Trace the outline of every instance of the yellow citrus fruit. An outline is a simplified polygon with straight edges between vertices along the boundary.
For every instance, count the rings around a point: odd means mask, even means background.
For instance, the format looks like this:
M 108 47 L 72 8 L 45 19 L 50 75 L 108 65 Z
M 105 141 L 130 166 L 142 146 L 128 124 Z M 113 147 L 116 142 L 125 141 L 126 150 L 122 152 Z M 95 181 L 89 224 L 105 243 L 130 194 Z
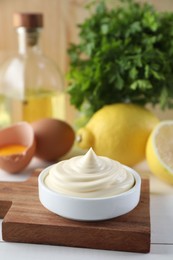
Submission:
M 154 127 L 159 121 L 153 113 L 146 109 L 140 106 L 132 104 L 117 104 L 109 105 L 105 106 L 94 114 L 85 127 L 78 130 L 77 135 L 77 141 L 79 146 L 83 149 L 89 149 L 91 146 L 98 155 L 106 156 L 112 159 L 117 160 L 126 165 L 132 166 L 139 162 L 145 158 L 145 148 L 148 137 L 150 133 Z
M 169 182 L 167 183 L 173 184 L 173 120 L 168 120 L 170 121 L 163 121 L 158 124 L 153 130 L 148 139 L 146 149 L 146 158 L 150 169 L 152 173 L 164 181 Z

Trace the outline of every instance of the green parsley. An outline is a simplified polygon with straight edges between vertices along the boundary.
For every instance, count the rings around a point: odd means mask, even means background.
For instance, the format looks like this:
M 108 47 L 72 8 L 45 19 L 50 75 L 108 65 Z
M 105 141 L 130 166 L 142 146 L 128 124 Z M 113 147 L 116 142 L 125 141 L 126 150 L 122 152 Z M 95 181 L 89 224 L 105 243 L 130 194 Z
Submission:
M 153 105 L 159 104 L 162 109 L 173 107 L 173 12 L 159 13 L 153 6 L 147 3 L 140 4 L 132 0 L 121 0 L 120 5 L 116 8 L 107 8 L 105 1 L 98 1 L 95 4 L 95 11 L 83 23 L 79 25 L 80 36 L 80 40 L 78 44 L 71 44 L 69 49 L 70 65 L 68 76 L 69 83 L 68 92 L 70 96 L 71 103 L 79 110 L 84 110 L 85 114 L 91 115 L 100 108 L 107 104 L 123 102 L 129 102 L 139 104 L 144 106 L 149 103 Z M 89 8 L 93 8 L 92 4 Z

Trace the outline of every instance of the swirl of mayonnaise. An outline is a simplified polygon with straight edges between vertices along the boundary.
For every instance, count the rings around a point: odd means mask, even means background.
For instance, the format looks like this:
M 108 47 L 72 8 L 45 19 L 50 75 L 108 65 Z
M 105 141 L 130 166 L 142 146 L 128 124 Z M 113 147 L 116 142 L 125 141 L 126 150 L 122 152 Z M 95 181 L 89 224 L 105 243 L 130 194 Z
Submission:
M 97 156 L 91 148 L 84 156 L 77 156 L 67 160 L 61 161 L 51 167 L 47 176 L 45 179 L 45 183 L 48 188 L 54 191 L 59 193 L 76 197 L 89 198 L 97 198 L 108 197 L 116 195 L 122 193 L 131 189 L 134 185 L 135 180 L 133 175 L 123 167 L 123 165 L 118 162 L 102 156 Z

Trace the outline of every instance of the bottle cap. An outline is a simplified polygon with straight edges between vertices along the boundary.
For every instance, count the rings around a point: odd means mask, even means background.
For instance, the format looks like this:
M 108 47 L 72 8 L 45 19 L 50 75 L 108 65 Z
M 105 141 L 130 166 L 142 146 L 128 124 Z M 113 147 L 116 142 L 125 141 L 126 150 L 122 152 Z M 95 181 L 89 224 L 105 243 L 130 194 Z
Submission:
M 25 13 L 15 12 L 13 16 L 13 26 L 16 27 L 24 27 L 28 29 L 36 28 L 40 28 L 43 27 L 43 14 L 41 13 Z

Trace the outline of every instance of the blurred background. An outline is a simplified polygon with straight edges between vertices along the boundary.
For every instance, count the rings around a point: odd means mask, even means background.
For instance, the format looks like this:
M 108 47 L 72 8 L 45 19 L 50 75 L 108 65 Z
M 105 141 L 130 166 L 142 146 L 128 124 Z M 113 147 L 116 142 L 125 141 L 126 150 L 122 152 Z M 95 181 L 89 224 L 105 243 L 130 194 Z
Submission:
M 84 7 L 88 3 L 91 1 L 87 0 L 19 0 L 0 0 L 0 63 L 7 54 L 14 52 L 17 48 L 17 42 L 16 35 L 15 31 L 13 27 L 12 20 L 13 13 L 17 11 L 22 12 L 42 12 L 44 15 L 44 28 L 41 39 L 41 45 L 43 50 L 45 54 L 55 61 L 59 66 L 64 75 L 68 71 L 69 58 L 68 60 L 67 50 L 70 42 L 78 42 L 78 30 L 76 25 L 82 22 L 86 18 L 88 14 Z M 166 0 L 162 1 L 158 0 L 138 0 L 138 2 L 148 2 L 154 4 L 157 10 L 162 11 L 173 10 L 173 0 Z M 70 121 L 74 114 L 74 108 L 70 106 L 68 99 L 67 102 L 67 113 L 68 117 L 67 120 Z M 108 0 L 111 5 L 116 5 L 118 1 L 114 0 Z

